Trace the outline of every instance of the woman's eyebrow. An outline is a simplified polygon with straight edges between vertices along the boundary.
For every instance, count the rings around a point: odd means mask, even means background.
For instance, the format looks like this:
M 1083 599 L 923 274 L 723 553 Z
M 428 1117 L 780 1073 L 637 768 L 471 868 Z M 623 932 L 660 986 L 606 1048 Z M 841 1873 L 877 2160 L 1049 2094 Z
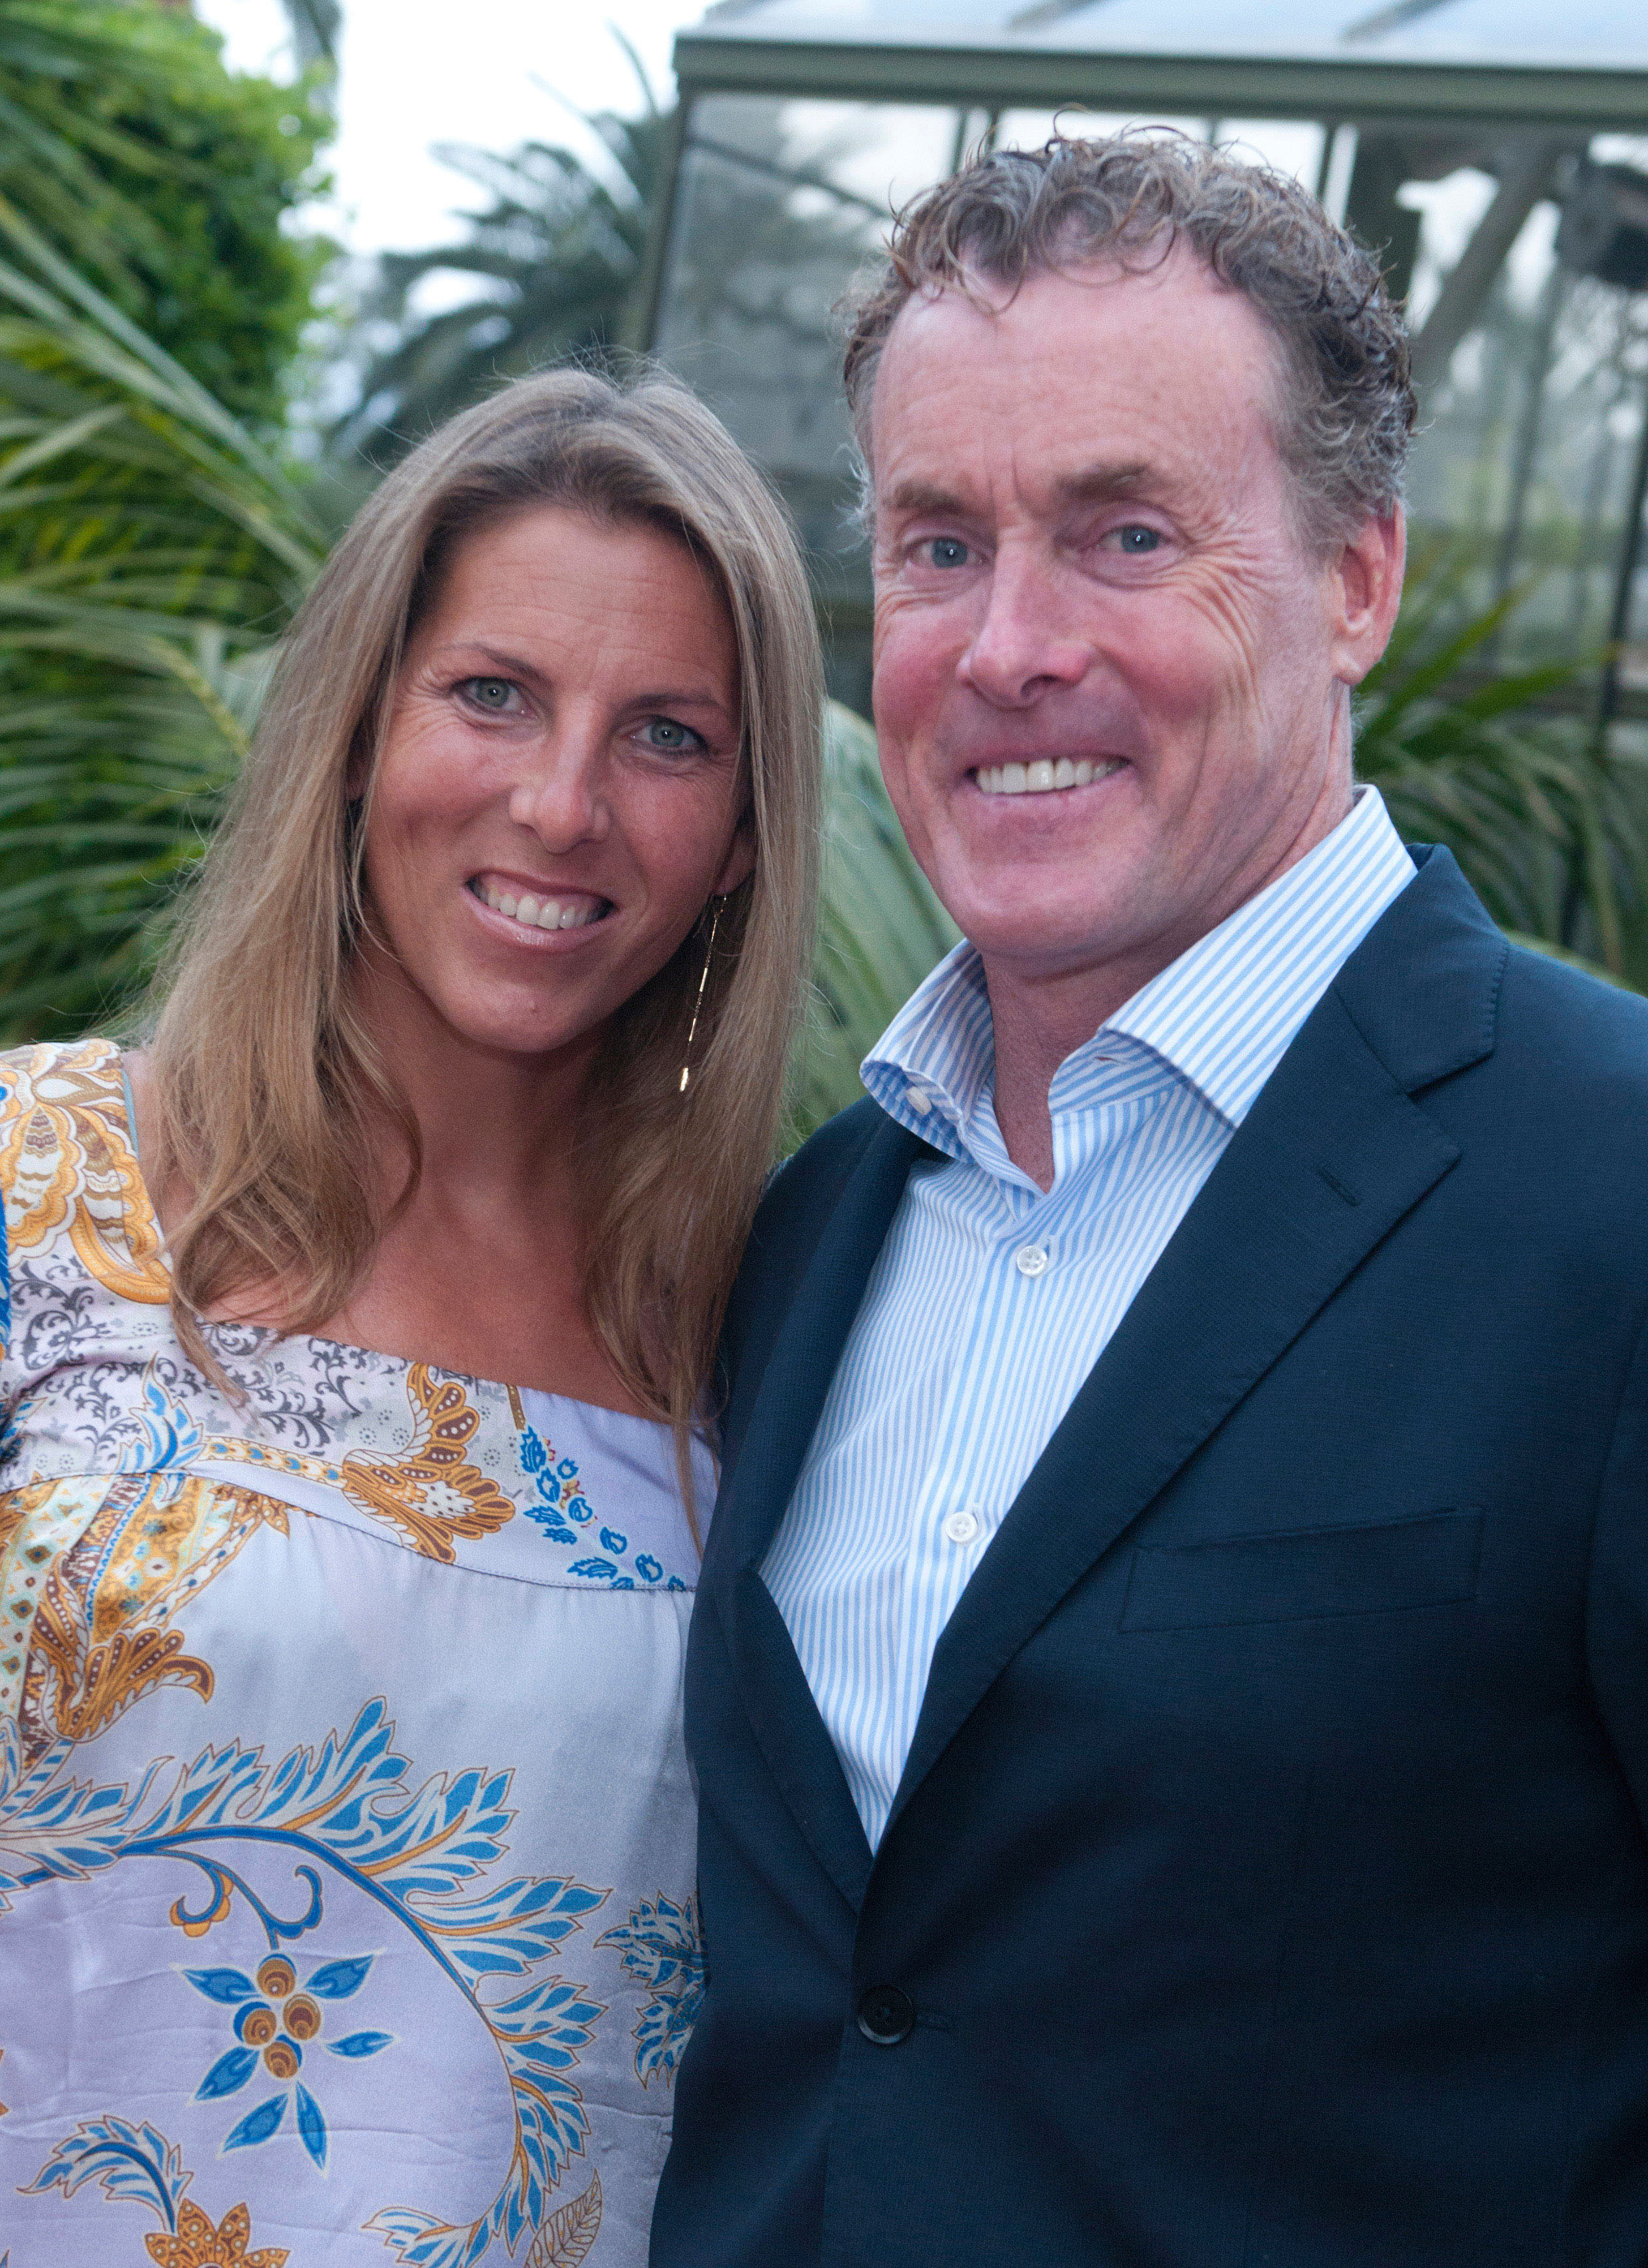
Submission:
M 484 639 L 456 637 L 447 641 L 432 651 L 430 659 L 433 660 L 459 654 L 484 656 L 499 674 L 537 678 L 543 674 L 531 661 L 493 646 Z

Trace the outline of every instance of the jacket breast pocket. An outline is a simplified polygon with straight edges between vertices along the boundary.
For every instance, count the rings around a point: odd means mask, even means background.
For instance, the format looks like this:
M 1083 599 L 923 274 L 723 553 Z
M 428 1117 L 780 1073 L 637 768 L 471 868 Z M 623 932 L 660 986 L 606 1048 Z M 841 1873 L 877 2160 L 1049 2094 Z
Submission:
M 1476 1594 L 1483 1524 L 1482 1508 L 1468 1506 L 1386 1522 L 1243 1536 L 1165 1548 L 1136 1547 L 1120 1624 L 1125 1631 L 1241 1624 L 1367 1614 L 1468 1602 Z

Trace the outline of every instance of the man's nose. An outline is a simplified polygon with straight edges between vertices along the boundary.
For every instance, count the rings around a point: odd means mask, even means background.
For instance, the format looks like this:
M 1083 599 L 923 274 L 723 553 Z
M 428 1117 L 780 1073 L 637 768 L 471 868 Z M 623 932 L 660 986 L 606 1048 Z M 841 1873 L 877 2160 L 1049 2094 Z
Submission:
M 1080 682 L 1092 663 L 1092 648 L 1068 619 L 1068 600 L 1053 563 L 1003 549 L 993 568 L 984 616 L 958 666 L 962 681 L 994 705 L 1012 708 L 1028 706 L 1051 689 Z
M 508 807 L 511 820 L 536 834 L 549 851 L 561 854 L 605 835 L 609 822 L 602 752 L 594 735 L 572 729 L 551 734 L 538 744 L 511 791 Z

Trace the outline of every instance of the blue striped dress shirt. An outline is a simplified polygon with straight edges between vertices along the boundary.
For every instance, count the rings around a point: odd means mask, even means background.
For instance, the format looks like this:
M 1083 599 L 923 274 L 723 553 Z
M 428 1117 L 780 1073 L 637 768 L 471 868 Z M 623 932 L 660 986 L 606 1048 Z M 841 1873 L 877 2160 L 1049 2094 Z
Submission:
M 979 954 L 964 943 L 919 988 L 863 1066 L 864 1085 L 883 1109 L 945 1154 L 916 1165 L 870 1277 L 795 1491 L 762 1567 L 842 1763 L 872 1847 L 878 1842 L 911 1745 L 936 1642 L 1007 1510 L 1180 1221 L 1297 1033 L 1350 953 L 1416 872 L 1376 791 L 1363 787 L 1347 818 L 1315 849 L 1145 985 L 1057 1071 L 1050 1093 L 1055 1178 L 1046 1194 L 1009 1160 L 994 1116 L 993 1023 Z

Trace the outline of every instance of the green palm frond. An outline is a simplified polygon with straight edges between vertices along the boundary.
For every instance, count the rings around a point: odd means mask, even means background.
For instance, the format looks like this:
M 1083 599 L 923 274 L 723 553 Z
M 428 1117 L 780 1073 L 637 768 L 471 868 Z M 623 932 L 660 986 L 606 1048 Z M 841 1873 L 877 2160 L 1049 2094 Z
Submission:
M 133 990 L 151 966 L 165 909 L 211 830 L 242 754 L 270 651 L 323 555 L 323 537 L 293 482 L 238 421 L 0 198 L 0 1021 L 8 1038 L 82 1028 Z
M 670 144 L 671 118 L 658 109 L 632 49 L 630 54 L 647 104 L 639 115 L 588 114 L 565 105 L 604 146 L 611 161 L 605 179 L 578 151 L 535 140 L 506 155 L 454 144 L 437 150 L 443 161 L 484 192 L 489 203 L 468 218 L 462 241 L 419 252 L 381 255 L 373 285 L 360 310 L 360 336 L 387 339 L 358 368 L 358 404 L 332 431 L 333 447 L 378 462 L 402 451 L 500 380 L 575 356 L 604 354 L 624 341 Z M 462 302 L 424 317 L 415 308 L 420 288 L 434 275 L 469 280 L 476 288 Z
M 825 739 L 825 818 L 819 929 L 809 1012 L 795 1070 L 792 1113 L 795 1140 L 862 1095 L 857 1067 L 907 996 L 959 937 L 913 857 L 882 784 L 872 727 L 851 711 L 833 703 L 827 712 Z
M 1482 662 L 1503 623 L 1529 596 L 1529 585 L 1511 590 L 1492 608 L 1470 614 L 1460 603 L 1473 562 L 1467 549 L 1438 547 L 1416 559 L 1395 635 L 1359 697 L 1355 754 L 1359 776 L 1379 786 L 1404 836 L 1447 844 L 1496 919 L 1510 932 L 1639 986 L 1648 982 L 1648 772 L 1627 754 L 1611 748 L 1583 718 L 1547 708 L 1550 696 L 1575 684 L 1587 666 L 1585 659 L 1522 672 L 1490 672 Z

